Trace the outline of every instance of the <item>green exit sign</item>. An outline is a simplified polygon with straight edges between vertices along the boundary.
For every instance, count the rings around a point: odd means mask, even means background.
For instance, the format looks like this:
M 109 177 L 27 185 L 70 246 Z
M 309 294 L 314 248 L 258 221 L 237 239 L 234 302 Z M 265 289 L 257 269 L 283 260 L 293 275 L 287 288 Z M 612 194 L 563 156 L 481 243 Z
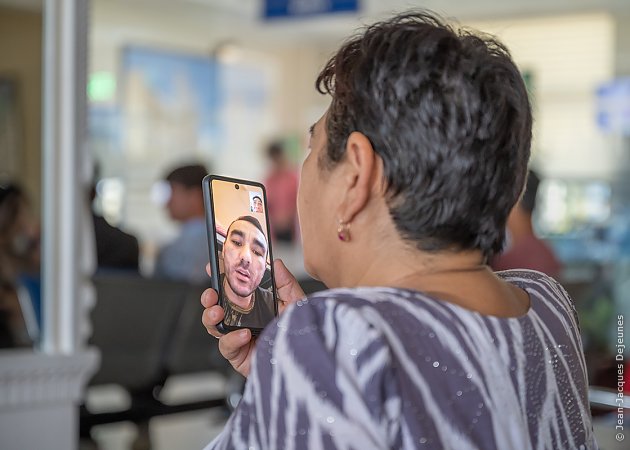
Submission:
M 113 74 L 109 72 L 96 72 L 91 74 L 87 85 L 87 93 L 89 101 L 98 102 L 105 102 L 112 101 L 114 98 L 116 90 L 116 80 Z

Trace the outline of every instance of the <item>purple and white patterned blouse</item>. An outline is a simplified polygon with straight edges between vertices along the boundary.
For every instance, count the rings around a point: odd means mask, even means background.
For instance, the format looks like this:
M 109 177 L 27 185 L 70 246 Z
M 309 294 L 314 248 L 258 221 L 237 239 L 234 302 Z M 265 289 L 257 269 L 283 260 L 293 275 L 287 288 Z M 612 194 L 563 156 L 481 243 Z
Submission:
M 498 274 L 505 280 L 528 291 L 532 306 L 525 315 L 514 318 L 502 318 L 483 315 L 412 290 L 377 287 L 327 290 L 311 296 L 288 308 L 280 318 L 270 324 L 260 337 L 242 400 L 219 435 L 206 449 L 403 449 L 503 450 L 512 449 L 596 449 L 587 396 L 587 378 L 576 313 L 571 300 L 561 286 L 551 278 L 535 271 L 506 271 Z

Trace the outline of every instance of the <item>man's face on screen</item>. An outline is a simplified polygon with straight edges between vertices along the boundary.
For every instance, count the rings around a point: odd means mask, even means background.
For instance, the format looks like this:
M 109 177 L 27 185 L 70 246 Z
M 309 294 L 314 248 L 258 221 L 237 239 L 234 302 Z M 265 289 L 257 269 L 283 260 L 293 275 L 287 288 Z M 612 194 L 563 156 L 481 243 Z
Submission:
M 231 225 L 223 247 L 224 266 L 225 276 L 232 291 L 242 297 L 247 297 L 259 286 L 265 271 L 267 248 L 266 236 L 254 225 L 244 220 L 237 220 Z

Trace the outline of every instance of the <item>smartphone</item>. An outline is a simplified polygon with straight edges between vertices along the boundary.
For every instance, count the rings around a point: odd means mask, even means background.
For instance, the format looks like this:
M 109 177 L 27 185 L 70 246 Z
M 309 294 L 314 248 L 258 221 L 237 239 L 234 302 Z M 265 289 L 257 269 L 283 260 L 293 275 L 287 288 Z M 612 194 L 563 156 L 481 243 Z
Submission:
M 273 260 L 265 189 L 262 183 L 213 175 L 207 175 L 203 181 L 203 188 L 209 248 L 209 257 L 211 268 L 211 285 L 218 293 L 219 303 L 224 309 L 224 319 L 216 328 L 223 333 L 243 328 L 249 328 L 254 336 L 258 334 L 278 315 L 278 303 L 272 263 Z

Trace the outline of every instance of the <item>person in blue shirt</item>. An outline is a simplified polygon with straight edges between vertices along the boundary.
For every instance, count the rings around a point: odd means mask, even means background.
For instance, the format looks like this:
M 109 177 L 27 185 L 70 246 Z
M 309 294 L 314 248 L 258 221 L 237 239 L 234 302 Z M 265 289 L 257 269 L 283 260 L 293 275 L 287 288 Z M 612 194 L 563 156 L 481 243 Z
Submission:
M 173 170 L 165 177 L 170 186 L 170 196 L 166 205 L 170 218 L 182 224 L 179 235 L 171 242 L 160 249 L 156 262 L 154 275 L 155 277 L 186 281 L 193 283 L 204 283 L 208 280 L 203 268 L 208 262 L 208 249 L 202 188 L 202 180 L 208 172 L 203 165 L 196 164 L 178 167 Z

